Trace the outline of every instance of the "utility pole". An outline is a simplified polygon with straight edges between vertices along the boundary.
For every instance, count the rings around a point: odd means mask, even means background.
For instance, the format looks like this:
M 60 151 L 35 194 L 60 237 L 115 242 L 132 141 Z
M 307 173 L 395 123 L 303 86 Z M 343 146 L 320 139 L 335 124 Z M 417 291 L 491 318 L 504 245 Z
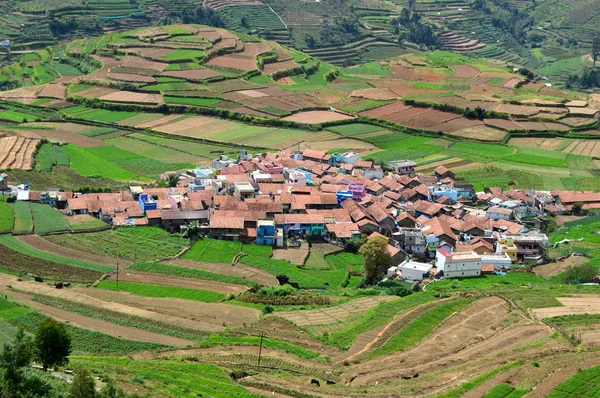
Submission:
M 258 361 L 258 365 L 256 366 L 260 367 L 261 357 L 262 353 L 263 339 L 266 333 L 264 332 L 266 331 L 261 331 L 260 334 L 260 341 L 259 350 Z

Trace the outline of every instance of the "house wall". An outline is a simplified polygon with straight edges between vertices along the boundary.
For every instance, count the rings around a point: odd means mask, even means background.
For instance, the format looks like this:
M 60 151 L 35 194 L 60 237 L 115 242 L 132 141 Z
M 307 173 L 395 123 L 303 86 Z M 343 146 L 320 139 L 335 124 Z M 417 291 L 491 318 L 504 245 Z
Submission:
M 481 275 L 481 262 L 478 258 L 478 260 L 463 259 L 465 260 L 448 261 L 446 262 L 444 272 L 444 277 L 447 278 L 472 277 Z

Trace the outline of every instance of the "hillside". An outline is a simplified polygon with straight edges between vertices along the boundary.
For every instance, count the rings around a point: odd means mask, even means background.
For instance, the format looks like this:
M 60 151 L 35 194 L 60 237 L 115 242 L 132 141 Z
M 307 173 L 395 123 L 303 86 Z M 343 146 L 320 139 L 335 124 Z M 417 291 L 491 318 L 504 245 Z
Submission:
M 68 42 L 20 56 L 0 71 L 0 183 L 31 184 L 16 194 L 20 200 L 0 199 L 0 343 L 12 341 L 21 326 L 30 334 L 49 316 L 65 324 L 73 343 L 68 369 L 88 368 L 95 386 L 106 390 L 111 381 L 132 397 L 340 397 L 562 397 L 595 395 L 600 374 L 600 303 L 596 286 L 580 284 L 598 277 L 599 218 L 592 211 L 600 202 L 599 95 L 561 90 L 528 80 L 502 61 L 443 51 L 421 51 L 406 47 L 393 57 L 352 67 L 335 66 L 335 51 L 305 53 L 271 40 L 204 25 L 174 25 L 141 27 Z M 365 285 L 365 257 L 341 247 L 355 237 L 382 230 L 384 222 L 430 232 L 424 252 L 436 252 L 441 239 L 454 239 L 475 230 L 522 253 L 511 269 L 485 274 L 477 262 L 477 276 L 457 279 L 429 276 L 418 288 L 403 280 L 390 280 L 374 286 Z M 288 226 L 285 249 L 257 244 L 258 219 L 273 221 L 272 225 L 312 225 L 311 237 L 297 242 Z M 492 220 L 483 209 L 496 201 L 532 203 L 540 217 Z M 455 183 L 472 184 L 477 194 L 466 205 L 441 194 L 434 203 L 427 184 Z M 391 160 L 412 159 L 420 176 L 396 175 L 367 179 L 359 171 L 385 172 Z M 57 394 L 68 390 L 72 374 L 30 368 L 27 374 L 47 381 Z M 536 222 L 544 222 L 543 253 L 548 265 L 526 265 L 524 253 L 534 253 L 529 238 L 541 238 Z M 301 187 L 283 183 L 284 168 L 315 180 Z M 361 160 L 331 166 L 326 159 L 352 150 Z M 513 245 L 514 234 L 533 230 L 522 250 Z M 591 218 L 552 212 L 574 214 L 580 195 Z M 569 265 L 585 266 L 590 278 L 573 277 Z M 368 196 L 337 199 L 358 185 Z M 475 234 L 469 247 L 494 247 Z M 398 259 L 399 249 L 374 235 Z M 252 187 L 252 197 L 241 198 L 241 187 Z M 210 167 L 215 159 L 224 164 L 217 173 Z M 186 4 L 159 1 L 147 7 Z M 355 50 L 346 46 L 340 56 Z

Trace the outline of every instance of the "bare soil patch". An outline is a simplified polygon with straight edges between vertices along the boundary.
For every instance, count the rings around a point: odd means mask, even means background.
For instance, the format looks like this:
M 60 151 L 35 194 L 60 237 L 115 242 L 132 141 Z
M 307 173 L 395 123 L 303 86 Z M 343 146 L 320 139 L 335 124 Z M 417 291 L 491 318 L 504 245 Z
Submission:
M 122 66 L 136 68 L 155 70 L 162 73 L 168 65 L 167 63 L 163 63 L 147 60 L 134 56 L 124 56 L 121 62 Z
M 66 91 L 66 86 L 59 84 L 48 84 L 42 89 L 38 95 L 39 98 L 53 98 L 63 100 L 65 99 Z
M 471 66 L 467 65 L 451 65 L 451 68 L 455 70 L 455 76 L 458 77 L 474 77 L 478 75 L 479 71 L 475 68 Z
M 99 99 L 104 101 L 119 102 L 129 103 L 144 104 L 158 104 L 162 102 L 162 96 L 159 94 L 148 94 L 135 92 L 125 91 L 119 91 L 101 96 Z
M 532 312 L 537 318 L 549 318 L 558 316 L 569 315 L 596 314 L 600 314 L 600 296 L 584 296 L 565 298 L 556 298 L 565 307 L 556 307 L 533 309 Z
M 506 136 L 506 132 L 502 131 L 482 125 L 475 125 L 475 126 L 464 128 L 460 130 L 452 132 L 454 133 L 452 134 L 462 137 L 473 139 L 488 141 L 498 141 L 502 140 Z
M 568 267 L 580 265 L 590 260 L 588 258 L 580 256 L 571 256 L 563 261 L 559 262 L 554 262 L 538 266 L 533 269 L 536 274 L 546 279 L 559 274 L 567 269 Z
M 99 146 L 103 146 L 107 145 L 104 141 L 96 139 L 79 134 L 67 131 L 60 128 L 60 125 L 54 130 L 41 130 L 35 131 L 39 134 L 47 138 L 51 141 L 63 143 L 72 143 L 82 148 Z
M 237 69 L 240 70 L 249 71 L 257 69 L 255 61 L 253 57 L 248 57 L 244 55 L 236 54 L 231 54 L 212 58 L 209 62 L 205 63 L 210 66 L 214 66 Z
M 273 252 L 272 258 L 276 259 L 285 260 L 292 264 L 299 265 L 303 265 L 309 253 L 309 249 L 307 244 L 301 244 L 303 245 L 299 248 L 274 249 Z
M 386 89 L 374 88 L 370 88 L 368 89 L 364 89 L 356 90 L 352 92 L 351 97 L 355 97 L 376 100 L 391 100 L 398 99 L 397 95 Z
M 487 125 L 499 128 L 500 129 L 509 131 L 512 130 L 522 130 L 523 128 L 522 126 L 510 120 L 498 119 L 485 119 L 484 122 Z
M 364 141 L 359 140 L 342 138 L 342 139 L 331 140 L 321 141 L 304 141 L 303 145 L 304 144 L 310 146 L 310 148 L 317 150 L 329 151 L 333 148 L 342 148 L 354 151 L 360 153 L 367 152 L 371 152 L 380 149 L 373 145 Z
M 263 69 L 263 73 L 269 75 L 270 75 L 276 72 L 287 70 L 297 67 L 298 65 L 295 61 L 290 59 L 285 61 L 273 63 L 265 64 Z
M 283 118 L 282 120 L 290 121 L 309 124 L 316 124 L 334 121 L 348 120 L 353 119 L 353 117 L 335 112 L 329 111 L 309 111 L 307 112 L 302 112 Z
M 113 80 L 137 83 L 155 83 L 156 81 L 155 77 L 136 74 L 124 73 L 109 73 L 107 77 Z
M 557 226 L 562 226 L 567 222 L 576 221 L 585 218 L 584 216 L 575 216 L 563 215 L 559 215 L 555 217 L 555 221 Z

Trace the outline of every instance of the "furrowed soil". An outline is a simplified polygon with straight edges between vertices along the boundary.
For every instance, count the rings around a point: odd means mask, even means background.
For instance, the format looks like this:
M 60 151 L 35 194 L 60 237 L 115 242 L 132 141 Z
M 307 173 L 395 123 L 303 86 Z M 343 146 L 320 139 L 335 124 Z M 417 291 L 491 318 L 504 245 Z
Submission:
M 215 263 L 208 263 L 182 259 L 164 261 L 166 263 L 191 268 L 198 269 L 210 272 L 231 276 L 242 277 L 255 282 L 263 286 L 279 286 L 279 283 L 274 275 L 268 273 L 254 267 L 239 263 L 235 265 Z
M 166 286 L 171 286 L 188 288 L 202 290 L 208 290 L 226 294 L 232 294 L 236 295 L 248 290 L 247 286 L 229 284 L 218 282 L 188 278 L 149 273 L 138 271 L 125 270 L 119 273 L 119 281 L 152 284 Z M 114 276 L 110 278 L 117 279 Z

